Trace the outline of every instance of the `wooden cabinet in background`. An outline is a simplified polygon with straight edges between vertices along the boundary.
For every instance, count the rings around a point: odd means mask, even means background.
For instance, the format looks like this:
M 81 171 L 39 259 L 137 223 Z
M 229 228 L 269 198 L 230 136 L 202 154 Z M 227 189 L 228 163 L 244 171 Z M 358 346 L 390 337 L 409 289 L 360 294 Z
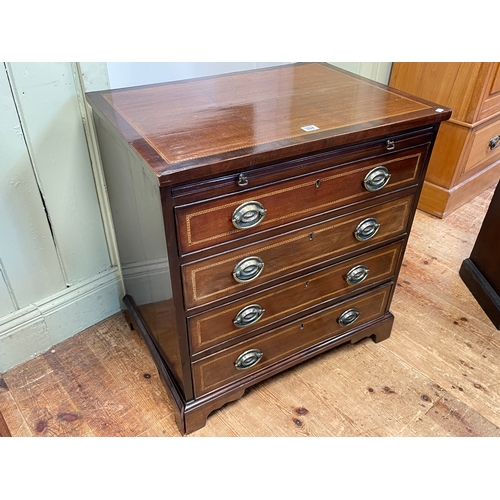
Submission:
M 393 63 L 389 86 L 444 105 L 452 108 L 452 117 L 440 129 L 426 176 L 418 208 L 439 217 L 444 217 L 497 182 L 500 176 L 500 63 L 459 63 Z

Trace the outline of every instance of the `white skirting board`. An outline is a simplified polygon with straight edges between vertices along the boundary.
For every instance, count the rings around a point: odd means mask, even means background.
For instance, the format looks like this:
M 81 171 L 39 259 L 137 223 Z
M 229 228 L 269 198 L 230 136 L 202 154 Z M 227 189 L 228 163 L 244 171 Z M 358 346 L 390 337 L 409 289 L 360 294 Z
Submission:
M 93 277 L 76 284 L 65 290 L 1 318 L 0 319 L 0 374 L 47 351 L 57 344 L 70 337 L 120 311 L 121 307 L 122 286 L 118 269 L 112 268 Z
M 168 259 L 157 259 L 154 260 L 122 265 L 122 269 L 124 284 L 128 294 L 132 295 L 134 300 L 137 305 L 148 304 L 170 299 L 172 296 Z

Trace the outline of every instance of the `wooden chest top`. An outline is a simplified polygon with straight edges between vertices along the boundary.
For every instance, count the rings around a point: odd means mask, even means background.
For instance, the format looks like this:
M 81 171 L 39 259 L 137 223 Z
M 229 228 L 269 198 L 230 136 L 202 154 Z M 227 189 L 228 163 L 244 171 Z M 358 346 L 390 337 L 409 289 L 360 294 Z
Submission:
M 201 178 L 235 169 L 362 141 L 385 134 L 395 133 L 401 129 L 433 124 L 449 118 L 451 111 L 384 86 L 321 63 L 307 63 L 191 80 L 108 91 L 88 93 L 87 99 L 96 112 L 110 120 L 119 133 L 155 171 L 161 186 Z

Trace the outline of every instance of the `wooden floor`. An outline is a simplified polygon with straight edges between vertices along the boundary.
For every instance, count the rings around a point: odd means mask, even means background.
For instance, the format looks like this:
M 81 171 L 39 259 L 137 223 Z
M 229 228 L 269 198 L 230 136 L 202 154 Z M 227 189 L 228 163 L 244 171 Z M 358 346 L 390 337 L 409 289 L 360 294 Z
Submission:
M 500 436 L 500 334 L 490 322 L 458 276 L 460 264 L 469 255 L 493 193 L 493 187 L 442 221 L 418 210 L 391 309 L 396 318 L 390 339 L 378 344 L 366 339 L 354 345 L 345 345 L 250 389 L 243 398 L 212 413 L 206 426 L 191 436 Z M 0 410 L 13 436 L 180 436 L 174 421 L 173 409 L 145 345 L 137 332 L 130 330 L 120 313 L 60 344 L 48 352 L 0 376 Z

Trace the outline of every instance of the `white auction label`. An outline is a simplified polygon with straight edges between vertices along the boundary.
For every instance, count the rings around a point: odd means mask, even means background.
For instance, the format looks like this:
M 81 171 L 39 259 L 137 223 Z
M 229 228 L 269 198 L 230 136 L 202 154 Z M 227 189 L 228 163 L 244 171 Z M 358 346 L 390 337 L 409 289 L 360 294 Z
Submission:
M 314 125 L 309 125 L 301 127 L 301 129 L 307 132 L 316 130 L 320 130 L 318 129 L 320 128 Z

